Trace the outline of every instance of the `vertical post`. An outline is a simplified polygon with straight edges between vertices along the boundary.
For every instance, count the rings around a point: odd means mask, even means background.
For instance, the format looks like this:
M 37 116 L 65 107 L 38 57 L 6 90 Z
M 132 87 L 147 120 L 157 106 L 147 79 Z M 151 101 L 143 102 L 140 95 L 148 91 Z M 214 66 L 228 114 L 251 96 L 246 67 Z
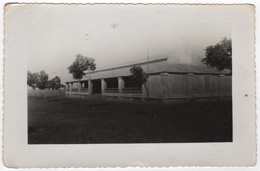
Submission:
M 105 79 L 101 79 L 101 86 L 102 94 L 105 94 L 106 84 L 106 83 Z
M 88 90 L 89 94 L 93 94 L 93 87 L 92 82 L 89 78 L 88 83 Z
M 163 97 L 168 97 L 169 95 L 168 87 L 167 83 L 168 79 L 167 81 L 168 73 L 164 72 L 162 72 L 161 75 L 162 82 L 163 88 L 162 92 L 163 90 Z
M 66 90 L 66 92 L 68 92 L 70 88 L 68 81 L 66 84 L 67 85 Z
M 77 83 L 78 92 L 80 92 L 81 88 L 81 84 L 79 80 Z
M 73 84 L 73 82 L 71 82 L 71 86 L 69 87 L 70 91 L 71 92 L 72 92 Z
M 122 77 L 118 77 L 118 90 L 119 94 L 122 94 L 123 93 L 123 89 L 125 85 L 124 86 L 124 81 Z

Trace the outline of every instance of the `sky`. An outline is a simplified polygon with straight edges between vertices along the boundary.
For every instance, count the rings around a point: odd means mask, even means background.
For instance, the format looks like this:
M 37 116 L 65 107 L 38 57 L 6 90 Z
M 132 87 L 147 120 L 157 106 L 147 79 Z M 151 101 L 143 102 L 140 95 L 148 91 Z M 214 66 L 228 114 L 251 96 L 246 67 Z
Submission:
M 180 6 L 161 5 L 57 5 L 19 5 L 6 11 L 8 14 L 6 18 L 8 27 L 13 27 L 16 31 L 10 32 L 6 36 L 6 40 L 18 40 L 25 43 L 26 53 L 20 53 L 27 56 L 28 69 L 32 72 L 38 72 L 43 70 L 48 74 L 50 79 L 56 76 L 61 77 L 62 82 L 72 80 L 72 75 L 68 73 L 67 67 L 74 61 L 77 54 L 81 54 L 95 59 L 98 68 L 107 67 L 147 57 L 147 52 L 150 57 L 164 55 L 169 57 L 168 61 L 171 63 L 201 65 L 201 59 L 206 55 L 204 50 L 207 46 L 216 44 L 225 37 L 231 38 L 231 25 L 222 12 L 221 7 L 212 9 L 201 6 L 197 8 L 192 8 Z

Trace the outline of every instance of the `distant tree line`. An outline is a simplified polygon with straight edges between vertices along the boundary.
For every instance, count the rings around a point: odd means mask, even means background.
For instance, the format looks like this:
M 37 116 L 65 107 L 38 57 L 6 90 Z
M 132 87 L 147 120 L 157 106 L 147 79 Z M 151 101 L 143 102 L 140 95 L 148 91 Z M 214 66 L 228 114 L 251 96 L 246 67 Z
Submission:
M 49 80 L 48 78 L 49 78 L 48 74 L 43 71 L 33 73 L 29 71 L 27 71 L 27 85 L 33 88 L 34 89 L 39 88 L 40 90 L 49 89 L 53 89 L 57 90 L 63 87 L 65 87 L 62 83 L 61 85 L 61 81 L 60 77 L 56 76 L 53 78 Z

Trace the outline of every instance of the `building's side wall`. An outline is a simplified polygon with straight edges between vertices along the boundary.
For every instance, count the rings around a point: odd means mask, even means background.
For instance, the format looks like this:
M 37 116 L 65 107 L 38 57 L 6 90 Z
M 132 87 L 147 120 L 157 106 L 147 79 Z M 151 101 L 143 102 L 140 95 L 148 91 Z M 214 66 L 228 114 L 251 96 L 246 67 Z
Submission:
M 163 93 L 164 87 L 165 82 L 163 82 L 161 75 L 157 74 L 159 75 L 153 75 L 149 76 L 149 79 L 147 83 L 148 84 L 149 96 L 152 97 L 163 97 L 164 95 L 164 91 Z M 144 90 L 143 93 L 145 93 Z
M 188 88 L 187 95 L 189 97 L 200 97 L 205 95 L 205 88 L 204 75 L 188 75 L 187 79 L 188 84 Z
M 209 84 L 208 95 L 211 96 L 219 96 L 219 75 L 209 75 Z M 229 77 L 231 78 L 230 75 Z M 230 90 L 231 92 L 231 89 Z
M 232 78 L 229 76 L 220 76 L 220 96 L 231 96 L 232 94 L 232 90 L 231 92 L 232 86 Z
M 185 74 L 169 74 L 167 80 L 167 86 L 169 97 L 182 98 L 187 97 L 187 75 Z
M 207 97 L 221 97 L 232 96 L 232 75 L 221 75 L 199 74 L 175 74 L 165 73 L 163 74 L 151 75 L 149 78 L 149 90 L 150 98 L 186 98 Z M 147 93 L 143 90 L 144 96 Z

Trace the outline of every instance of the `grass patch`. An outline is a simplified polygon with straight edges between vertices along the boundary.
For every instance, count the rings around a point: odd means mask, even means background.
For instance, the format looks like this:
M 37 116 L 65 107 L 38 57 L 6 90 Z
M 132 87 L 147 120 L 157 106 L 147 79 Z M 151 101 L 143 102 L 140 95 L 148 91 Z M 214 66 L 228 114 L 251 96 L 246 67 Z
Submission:
M 97 100 L 92 102 L 85 99 L 76 99 L 60 97 L 53 97 L 53 99 L 43 100 L 28 99 L 28 144 L 73 144 L 96 143 L 172 143 L 183 142 L 187 143 L 192 142 L 232 142 L 232 103 L 227 101 L 223 102 L 192 102 L 177 104 L 153 104 L 133 102 L 124 102 Z

